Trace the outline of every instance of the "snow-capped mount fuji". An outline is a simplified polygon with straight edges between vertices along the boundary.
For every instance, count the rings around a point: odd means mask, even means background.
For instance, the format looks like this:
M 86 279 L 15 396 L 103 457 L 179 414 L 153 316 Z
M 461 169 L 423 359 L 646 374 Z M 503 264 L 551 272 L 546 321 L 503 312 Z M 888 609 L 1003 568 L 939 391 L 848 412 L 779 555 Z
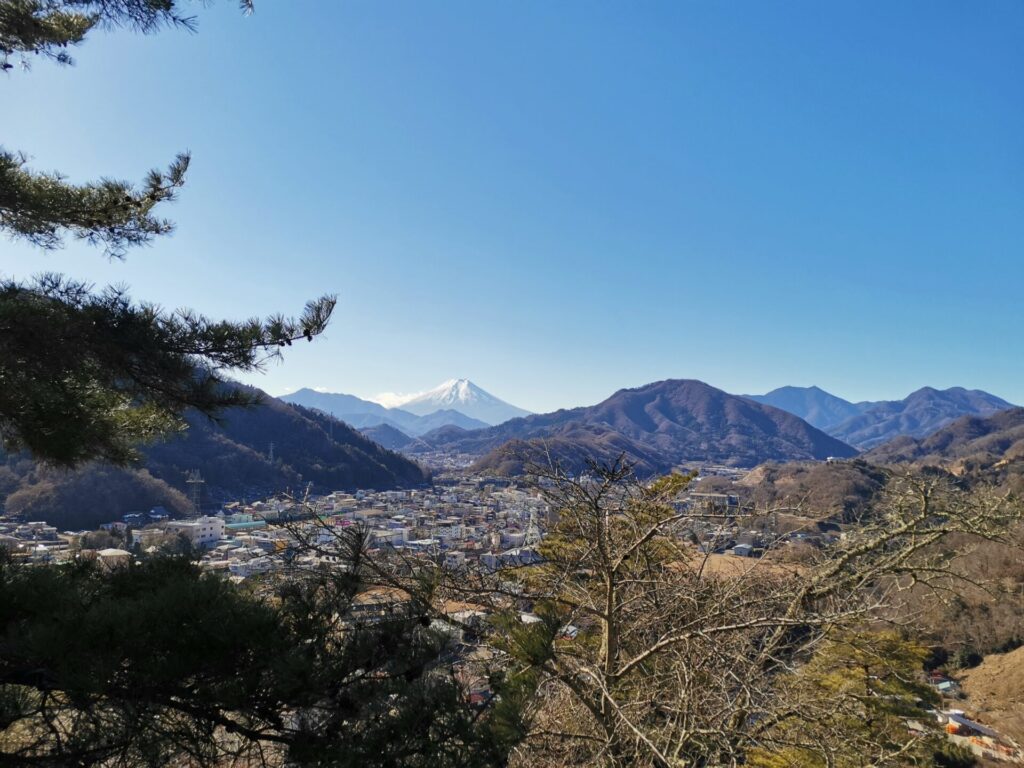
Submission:
M 454 410 L 466 416 L 494 425 L 500 424 L 513 418 L 530 415 L 530 412 L 512 405 L 487 392 L 466 378 L 459 378 L 446 381 L 437 387 L 423 393 L 400 396 L 392 395 L 377 397 L 377 401 L 391 408 L 397 408 L 424 417 L 439 410 Z

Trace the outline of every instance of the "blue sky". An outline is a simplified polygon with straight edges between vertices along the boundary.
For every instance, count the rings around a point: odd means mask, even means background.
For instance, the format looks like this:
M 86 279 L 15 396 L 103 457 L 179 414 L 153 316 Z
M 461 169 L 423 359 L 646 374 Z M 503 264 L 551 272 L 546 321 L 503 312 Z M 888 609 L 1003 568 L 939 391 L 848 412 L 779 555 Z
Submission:
M 426 389 L 450 377 L 466 377 L 515 404 L 538 411 L 597 402 L 618 388 L 670 377 L 698 378 L 732 392 L 760 392 L 784 384 L 817 385 L 853 400 L 901 397 L 921 385 L 978 387 L 1024 403 L 1024 355 L 1020 355 L 1024 263 L 1024 4 L 1014 0 L 979 3 L 915 2 L 406 2 L 259 0 L 255 16 L 243 18 L 232 1 L 196 7 L 199 34 L 168 31 L 149 37 L 97 32 L 75 52 L 75 68 L 40 62 L 0 78 L 0 141 L 31 156 L 38 169 L 60 169 L 77 181 L 104 175 L 134 179 L 190 148 L 194 163 L 180 201 L 163 211 L 179 225 L 176 233 L 115 263 L 81 244 L 47 255 L 21 244 L 0 243 L 0 272 L 21 276 L 52 269 L 99 283 L 126 283 L 138 297 L 230 318 L 299 310 L 307 297 L 337 292 L 339 308 L 326 338 L 298 347 L 251 382 L 277 394 L 310 385 L 359 394 Z

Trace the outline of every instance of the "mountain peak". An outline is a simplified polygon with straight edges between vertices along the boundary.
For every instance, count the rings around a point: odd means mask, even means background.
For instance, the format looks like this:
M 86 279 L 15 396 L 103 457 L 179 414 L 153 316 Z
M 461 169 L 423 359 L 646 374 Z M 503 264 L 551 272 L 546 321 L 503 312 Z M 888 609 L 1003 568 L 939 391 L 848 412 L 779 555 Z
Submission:
M 835 426 L 830 432 L 844 441 L 863 449 L 870 449 L 898 436 L 920 438 L 937 431 L 964 415 L 985 417 L 1011 407 L 1010 403 L 996 396 L 981 390 L 969 390 L 962 387 L 953 387 L 942 390 L 925 385 L 902 400 L 878 402 L 859 415 Z
M 489 393 L 467 378 L 452 378 L 434 388 L 419 394 L 402 396 L 392 401 L 394 406 L 418 415 L 425 415 L 440 410 L 453 409 L 473 418 L 493 425 L 518 417 L 528 415 L 529 412 L 511 405 Z
M 784 386 L 762 395 L 750 395 L 744 396 L 754 401 L 780 408 L 796 415 L 818 428 L 826 431 L 842 422 L 859 414 L 865 409 L 862 405 L 851 403 L 828 392 L 815 385 L 810 387 Z
M 829 456 L 855 456 L 855 450 L 787 412 L 726 393 L 702 381 L 691 379 L 670 379 L 618 391 L 597 405 L 516 419 L 497 427 L 454 436 L 432 434 L 424 439 L 436 449 L 483 455 L 477 468 L 499 471 L 520 471 L 523 458 L 536 457 L 540 462 L 552 457 L 575 470 L 583 466 L 583 457 L 611 462 L 623 454 L 643 473 L 661 473 L 687 462 L 705 462 L 748 467 L 767 461 L 824 459 Z
M 467 378 L 454 378 L 445 381 L 437 387 L 423 394 L 443 396 L 452 400 L 463 401 L 467 401 L 487 394 Z

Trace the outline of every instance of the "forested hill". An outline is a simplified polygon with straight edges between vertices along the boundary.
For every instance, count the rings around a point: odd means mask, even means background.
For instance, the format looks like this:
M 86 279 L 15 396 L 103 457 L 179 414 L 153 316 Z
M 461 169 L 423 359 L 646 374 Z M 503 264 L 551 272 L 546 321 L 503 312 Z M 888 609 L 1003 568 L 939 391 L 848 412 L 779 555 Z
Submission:
M 876 463 L 905 463 L 944 466 L 960 474 L 984 470 L 1004 475 L 1024 476 L 1024 407 L 1007 409 L 985 417 L 965 416 L 923 438 L 900 437 L 883 444 L 865 454 L 865 458 Z
M 0 471 L 0 498 L 7 513 L 50 522 L 66 529 L 89 528 L 128 512 L 161 505 L 181 514 L 189 508 L 184 496 L 188 471 L 199 469 L 205 482 L 202 491 L 205 502 L 244 498 L 254 499 L 288 489 L 300 491 L 310 482 L 317 491 L 416 486 L 429 480 L 429 475 L 420 465 L 375 443 L 347 425 L 321 413 L 288 404 L 261 393 L 264 401 L 258 406 L 227 410 L 217 422 L 198 416 L 189 416 L 189 428 L 183 435 L 144 447 L 140 465 L 123 470 L 93 464 L 70 472 L 46 468 L 22 456 L 9 458 Z
M 585 453 L 602 457 L 626 453 L 645 472 L 663 472 L 684 461 L 703 461 L 749 467 L 768 461 L 823 459 L 829 456 L 850 457 L 857 451 L 788 412 L 733 395 L 696 380 L 667 380 L 632 389 L 620 390 L 598 405 L 515 419 L 490 429 L 442 435 L 426 435 L 423 439 L 439 448 L 485 455 L 480 467 L 514 472 L 516 463 L 508 461 L 510 452 L 548 450 L 571 463 Z
M 930 387 L 923 387 L 902 400 L 873 403 L 860 414 L 828 429 L 830 434 L 862 450 L 869 450 L 900 436 L 923 438 L 964 416 L 986 416 L 1011 407 L 1011 403 L 987 392 L 956 387 L 940 390 Z
M 320 412 L 289 404 L 261 393 L 264 402 L 253 408 L 234 409 L 224 414 L 218 423 L 198 416 L 190 418 L 190 428 L 181 438 L 153 445 L 146 449 L 145 465 L 154 475 L 182 488 L 187 471 L 198 468 L 206 481 L 204 488 L 212 498 L 237 498 L 240 494 L 255 495 L 311 482 L 320 489 L 384 488 L 420 484 L 428 478 L 421 467 L 403 456 L 387 450 L 342 422 Z M 273 462 L 270 457 L 273 442 Z

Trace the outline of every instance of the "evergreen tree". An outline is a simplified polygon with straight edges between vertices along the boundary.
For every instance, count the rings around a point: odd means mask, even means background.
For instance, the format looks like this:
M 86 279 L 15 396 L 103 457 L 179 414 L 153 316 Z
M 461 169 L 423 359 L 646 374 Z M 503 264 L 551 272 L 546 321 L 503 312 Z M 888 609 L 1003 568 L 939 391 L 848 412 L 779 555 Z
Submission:
M 251 588 L 200 573 L 186 555 L 161 557 L 112 569 L 87 561 L 40 567 L 11 564 L 0 555 L 0 764 L 29 766 L 300 765 L 335 766 L 469 766 L 491 764 L 491 750 L 449 667 L 447 635 L 434 630 L 425 611 L 432 598 L 411 585 L 397 610 L 383 616 L 361 614 L 360 596 L 373 587 L 362 566 L 363 540 L 355 533 L 337 568 L 291 573 Z M 135 443 L 183 426 L 182 414 L 190 408 L 209 415 L 253 400 L 242 388 L 222 385 L 222 371 L 252 370 L 296 340 L 310 340 L 325 328 L 335 304 L 330 295 L 309 303 L 299 318 L 224 322 L 135 302 L 121 289 L 99 290 L 61 275 L 44 275 L 31 282 L 0 279 L 0 433 L 7 448 L 26 448 L 49 462 L 71 466 L 96 457 L 120 464 L 131 460 Z M 58 174 L 33 172 L 19 153 L 0 150 L 0 231 L 44 249 L 55 249 L 70 237 L 81 239 L 116 257 L 171 230 L 171 223 L 154 215 L 157 204 L 171 201 L 183 182 L 190 158 L 183 153 L 166 172 L 152 172 L 140 188 L 118 180 L 72 185 Z M 146 33 L 164 26 L 194 26 L 175 0 L 0 0 L 0 67 L 39 56 L 71 64 L 67 51 L 96 26 L 126 26 Z
M 153 32 L 165 26 L 180 27 L 190 30 L 195 30 L 195 18 L 181 13 L 182 3 L 178 0 L 1 0 L 0 5 L 0 69 L 12 69 L 11 56 L 19 57 L 26 67 L 32 56 L 43 56 L 63 64 L 71 64 L 72 60 L 67 49 L 82 42 L 87 34 L 96 27 L 127 27 L 143 33 Z M 253 9 L 253 0 L 240 0 L 241 9 L 249 14 Z
M 942 745 L 942 736 L 935 726 L 916 735 L 907 734 L 907 719 L 924 718 L 926 708 L 938 705 L 939 697 L 924 681 L 922 672 L 927 650 L 891 632 L 860 632 L 850 632 L 825 640 L 806 665 L 781 680 L 781 695 L 791 702 L 798 703 L 805 708 L 781 719 L 770 736 L 775 751 L 758 748 L 751 751 L 748 763 L 756 768 L 852 768 L 865 765 L 924 764 Z
M 354 535 L 342 569 L 288 573 L 286 578 L 237 585 L 213 575 L 204 575 L 185 557 L 161 556 L 111 568 L 88 561 L 40 567 L 0 561 L 0 764 L 34 766 L 268 766 L 481 766 L 493 764 L 486 729 L 480 728 L 476 711 L 467 704 L 445 659 L 448 640 L 424 619 L 430 593 L 412 588 L 392 612 L 360 613 L 361 598 L 374 584 L 361 564 L 362 542 Z
M 295 340 L 310 340 L 325 329 L 335 303 L 330 295 L 308 303 L 298 319 L 275 317 L 238 322 L 214 321 L 189 311 L 166 312 L 151 304 L 133 302 L 123 289 L 94 290 L 90 285 L 55 275 L 44 275 L 32 281 L 0 280 L 0 437 L 6 450 L 30 449 L 36 457 L 67 467 L 95 458 L 123 464 L 134 457 L 133 445 L 184 426 L 183 412 L 192 408 L 210 416 L 225 408 L 254 402 L 238 389 L 220 386 L 223 371 L 252 371 Z M 48 251 L 60 247 L 69 236 L 103 248 L 108 257 L 124 258 L 127 250 L 170 232 L 174 225 L 154 213 L 158 204 L 171 201 L 184 183 L 190 155 L 181 153 L 165 172 L 152 171 L 141 186 L 110 179 L 75 185 L 60 174 L 31 170 L 22 154 L 0 147 L 0 232 Z M 26 63 L 39 56 L 70 65 L 69 47 L 79 44 L 97 26 L 124 26 L 147 34 L 168 25 L 194 29 L 194 18 L 182 14 L 177 0 L 0 0 L 0 67 L 10 70 L 12 56 Z

